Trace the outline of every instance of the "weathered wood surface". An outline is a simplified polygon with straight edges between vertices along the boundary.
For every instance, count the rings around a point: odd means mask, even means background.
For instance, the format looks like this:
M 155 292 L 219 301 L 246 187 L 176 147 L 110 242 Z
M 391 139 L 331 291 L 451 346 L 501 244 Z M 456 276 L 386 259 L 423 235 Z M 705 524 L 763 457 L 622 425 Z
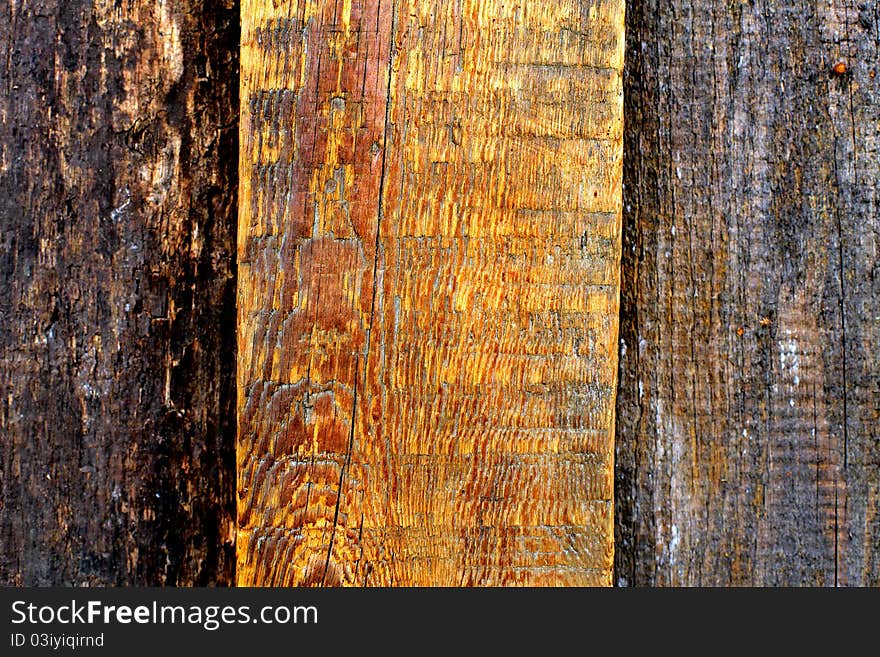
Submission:
M 651 0 L 629 5 L 627 19 L 625 214 L 616 494 L 616 582 L 640 585 L 833 585 L 880 585 L 880 452 L 878 410 L 880 323 L 878 260 L 878 183 L 880 3 L 848 0 L 820 3 L 791 0 L 713 1 Z
M 16 0 L 0 4 L 0 463 L 0 582 L 7 584 L 129 585 L 230 583 L 234 564 L 234 277 L 238 6 L 230 0 L 94 0 Z
M 242 34 L 241 206 L 239 224 L 238 583 L 250 585 L 404 585 L 609 584 L 612 564 L 612 435 L 616 363 L 620 207 L 623 2 L 616 0 L 542 2 L 475 0 L 244 0 Z

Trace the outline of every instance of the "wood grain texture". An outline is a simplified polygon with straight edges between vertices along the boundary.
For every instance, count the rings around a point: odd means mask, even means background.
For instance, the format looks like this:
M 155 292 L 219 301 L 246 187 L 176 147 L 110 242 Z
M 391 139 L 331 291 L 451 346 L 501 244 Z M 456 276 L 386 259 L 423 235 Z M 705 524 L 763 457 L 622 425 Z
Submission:
M 876 2 L 777 0 L 671 2 L 633 2 L 627 15 L 625 215 L 616 491 L 616 582 L 639 585 L 880 585 L 880 465 L 878 371 L 880 277 L 877 270 L 880 109 L 877 74 L 880 39 L 880 6 Z
M 137 585 L 230 584 L 234 563 L 234 280 L 238 6 L 226 0 L 16 0 L 0 4 L 0 357 L 0 583 L 20 585 Z
M 612 434 L 616 377 L 622 135 L 623 3 L 617 0 L 545 3 L 474 0 L 244 0 L 242 11 L 241 201 L 239 224 L 239 397 L 237 582 L 246 585 L 515 585 L 610 584 L 612 562 Z

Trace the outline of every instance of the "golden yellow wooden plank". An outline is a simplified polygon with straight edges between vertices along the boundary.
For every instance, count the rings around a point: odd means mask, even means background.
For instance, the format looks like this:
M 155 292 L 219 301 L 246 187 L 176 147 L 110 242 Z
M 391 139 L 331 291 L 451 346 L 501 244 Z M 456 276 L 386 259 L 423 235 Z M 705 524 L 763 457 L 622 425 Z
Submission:
M 623 0 L 575 2 L 464 0 L 243 0 L 241 200 L 239 241 L 238 448 L 239 506 L 238 583 L 248 585 L 602 585 L 611 581 L 613 433 L 620 250 Z

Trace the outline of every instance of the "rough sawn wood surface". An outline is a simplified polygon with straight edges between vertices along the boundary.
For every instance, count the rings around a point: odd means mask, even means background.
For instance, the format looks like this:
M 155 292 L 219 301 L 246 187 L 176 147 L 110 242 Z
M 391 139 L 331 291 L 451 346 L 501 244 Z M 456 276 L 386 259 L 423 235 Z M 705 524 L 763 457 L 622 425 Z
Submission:
M 625 205 L 616 482 L 616 583 L 640 585 L 874 585 L 880 584 L 880 302 L 878 182 L 880 175 L 880 61 L 880 5 L 874 1 L 749 0 L 740 2 L 653 0 L 629 4 L 627 22 Z
M 246 0 L 243 5 L 239 320 L 238 583 L 252 585 L 545 585 L 610 583 L 612 558 L 612 430 L 616 375 L 622 136 L 623 3 L 619 1 L 501 2 L 490 0 L 283 0 Z

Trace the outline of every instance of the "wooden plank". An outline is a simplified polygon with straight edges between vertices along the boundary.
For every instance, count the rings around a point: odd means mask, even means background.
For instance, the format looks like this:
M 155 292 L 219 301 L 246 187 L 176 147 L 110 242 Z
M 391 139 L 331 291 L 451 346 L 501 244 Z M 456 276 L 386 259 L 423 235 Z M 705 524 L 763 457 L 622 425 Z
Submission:
M 237 8 L 224 0 L 95 2 L 78 0 L 22 0 L 0 4 L 0 313 L 0 583 L 11 585 L 145 585 L 230 584 L 234 564 L 234 394 L 234 245 L 237 124 Z
M 620 0 L 505 3 L 481 0 L 282 0 L 244 0 L 242 11 L 241 202 L 239 228 L 239 517 L 237 582 L 246 585 L 545 585 L 610 583 L 612 556 L 612 442 L 616 363 L 622 136 L 623 4 Z
M 801 0 L 759 0 L 747 3 L 656 1 L 634 4 L 628 15 L 625 211 L 617 488 L 617 583 L 643 585 L 878 585 L 880 579 L 880 461 L 877 346 L 880 342 L 880 279 L 877 275 L 878 209 L 878 4 L 844 0 L 822 6 Z

